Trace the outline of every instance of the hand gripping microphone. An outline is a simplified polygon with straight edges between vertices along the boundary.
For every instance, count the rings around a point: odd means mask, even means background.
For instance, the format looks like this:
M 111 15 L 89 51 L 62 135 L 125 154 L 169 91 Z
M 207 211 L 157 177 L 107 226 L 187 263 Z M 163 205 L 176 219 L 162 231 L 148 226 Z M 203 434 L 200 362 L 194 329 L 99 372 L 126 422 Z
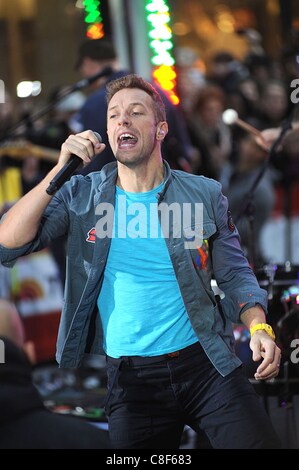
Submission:
M 77 156 L 72 154 L 69 160 L 55 176 L 51 182 L 46 190 L 47 194 L 54 195 L 56 191 L 60 189 L 62 186 L 69 178 L 75 171 L 75 170 L 81 166 L 83 162 L 81 158 Z M 100 143 L 103 141 L 99 133 L 95 132 L 94 133 Z

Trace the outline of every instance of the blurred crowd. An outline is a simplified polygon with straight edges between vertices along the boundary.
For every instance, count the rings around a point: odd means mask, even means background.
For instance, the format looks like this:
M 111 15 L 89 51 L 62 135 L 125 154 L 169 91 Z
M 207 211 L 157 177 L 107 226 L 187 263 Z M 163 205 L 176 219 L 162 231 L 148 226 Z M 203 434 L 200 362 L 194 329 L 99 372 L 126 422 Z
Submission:
M 298 137 L 297 122 L 297 112 L 291 100 L 292 82 L 299 76 L 298 61 L 299 48 L 294 46 L 283 50 L 276 59 L 267 56 L 262 49 L 250 52 L 241 62 L 225 51 L 218 52 L 212 59 L 205 75 L 199 80 L 196 74 L 183 74 L 185 82 L 181 88 L 188 97 L 181 93 L 182 106 L 192 144 L 195 149 L 192 161 L 192 171 L 219 180 L 222 184 L 224 193 L 228 198 L 232 214 L 236 221 L 244 250 L 254 268 L 259 269 L 266 263 L 272 261 L 283 263 L 287 260 L 298 264 L 299 254 L 292 234 L 282 234 L 284 239 L 280 245 L 281 254 L 271 252 L 262 241 L 263 230 L 274 215 L 279 215 L 286 221 L 285 231 L 290 230 L 290 218 L 299 213 L 298 200 L 299 162 L 296 141 Z M 267 145 L 261 145 L 261 141 L 253 134 L 236 125 L 229 126 L 223 122 L 222 116 L 226 109 L 234 109 L 240 119 L 250 124 L 261 133 Z M 293 130 L 287 132 L 277 152 L 271 152 L 271 147 L 284 125 L 291 117 Z M 246 199 L 261 171 L 262 176 L 251 197 L 251 204 L 246 206 Z

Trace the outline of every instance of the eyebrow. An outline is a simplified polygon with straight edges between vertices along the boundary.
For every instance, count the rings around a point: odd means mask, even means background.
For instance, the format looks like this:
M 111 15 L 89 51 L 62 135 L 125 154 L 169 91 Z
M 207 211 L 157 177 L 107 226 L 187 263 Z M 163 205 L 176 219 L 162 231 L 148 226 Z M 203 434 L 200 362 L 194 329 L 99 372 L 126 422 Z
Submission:
M 132 102 L 134 103 L 130 103 L 129 107 L 133 107 L 138 105 L 141 106 L 146 109 L 146 106 L 141 102 Z M 119 105 L 116 105 L 112 106 L 112 107 L 107 110 L 110 111 L 114 110 L 119 107 Z

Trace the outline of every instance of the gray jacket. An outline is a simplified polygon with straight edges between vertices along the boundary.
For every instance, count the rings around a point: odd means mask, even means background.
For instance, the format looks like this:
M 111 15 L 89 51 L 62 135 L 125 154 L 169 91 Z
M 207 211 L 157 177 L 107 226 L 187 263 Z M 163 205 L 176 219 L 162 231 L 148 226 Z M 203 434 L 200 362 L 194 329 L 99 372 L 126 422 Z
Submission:
M 240 314 L 257 303 L 267 310 L 267 292 L 259 287 L 258 283 L 240 247 L 238 233 L 233 224 L 228 211 L 227 199 L 222 195 L 220 184 L 214 180 L 170 169 L 165 161 L 165 183 L 162 191 L 157 194 L 158 204 L 165 203 L 169 205 L 175 202 L 180 204 L 197 202 L 203 204 L 203 223 L 196 226 L 193 212 L 187 226 L 184 217 L 180 222 L 182 227 L 170 228 L 166 242 L 185 306 L 193 328 L 207 355 L 217 370 L 224 376 L 240 365 L 240 361 L 234 353 L 234 341 L 231 322 L 239 322 Z M 12 266 L 15 260 L 19 257 L 44 248 L 55 237 L 67 234 L 66 280 L 64 302 L 57 343 L 57 359 L 61 367 L 72 368 L 80 365 L 85 354 L 102 354 L 103 333 L 99 314 L 97 310 L 97 302 L 110 245 L 111 237 L 97 238 L 95 229 L 100 218 L 98 207 L 100 203 L 115 204 L 115 185 L 117 174 L 117 163 L 110 163 L 100 171 L 84 176 L 73 176 L 54 197 L 44 213 L 37 236 L 33 241 L 18 249 L 7 249 L 0 245 L 0 259 L 3 265 Z M 189 234 L 197 231 L 203 237 L 202 246 L 185 247 L 189 239 Z M 218 286 L 226 295 L 220 302 L 215 296 L 211 287 L 211 277 L 216 279 Z M 181 228 L 181 236 L 177 239 L 175 232 Z

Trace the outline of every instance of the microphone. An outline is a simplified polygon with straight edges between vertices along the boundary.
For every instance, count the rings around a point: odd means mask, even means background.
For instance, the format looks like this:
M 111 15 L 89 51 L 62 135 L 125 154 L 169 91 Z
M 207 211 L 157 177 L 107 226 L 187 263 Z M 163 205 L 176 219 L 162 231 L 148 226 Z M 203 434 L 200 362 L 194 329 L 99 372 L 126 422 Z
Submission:
M 113 71 L 112 67 L 111 66 L 107 66 L 100 72 L 88 78 L 80 80 L 76 84 L 75 83 L 71 89 L 71 92 L 80 90 L 87 87 L 100 78 L 111 75 Z
M 72 154 L 69 160 L 55 176 L 51 182 L 46 190 L 46 193 L 52 196 L 56 193 L 69 178 L 74 172 L 77 168 L 81 166 L 83 162 L 81 158 L 73 154 Z M 100 143 L 102 143 L 102 138 L 99 133 L 95 132 L 94 133 Z

